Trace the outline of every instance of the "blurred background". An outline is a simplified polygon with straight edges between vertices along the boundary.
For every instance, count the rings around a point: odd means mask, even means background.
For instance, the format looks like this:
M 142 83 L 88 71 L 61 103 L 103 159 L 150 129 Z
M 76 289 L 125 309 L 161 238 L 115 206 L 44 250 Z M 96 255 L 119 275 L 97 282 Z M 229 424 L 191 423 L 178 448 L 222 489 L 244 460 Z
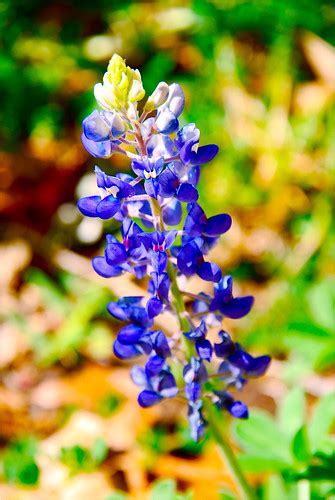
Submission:
M 105 313 L 106 304 L 115 296 L 137 294 L 140 284 L 125 278 L 101 280 L 91 271 L 90 258 L 104 246 L 103 231 L 118 231 L 118 226 L 93 219 L 83 219 L 75 207 L 77 198 L 92 192 L 95 182 L 92 172 L 95 162 L 109 173 L 130 169 L 125 159 L 116 155 L 109 161 L 92 161 L 80 143 L 81 121 L 95 106 L 92 88 L 101 78 L 114 51 L 126 58 L 129 65 L 140 69 L 148 96 L 159 80 L 182 83 L 187 100 L 184 122 L 194 121 L 201 130 L 202 143 L 214 142 L 220 144 L 220 155 L 203 169 L 200 187 L 201 202 L 209 216 L 225 210 L 233 216 L 234 225 L 215 250 L 213 258 L 236 279 L 237 291 L 255 294 L 256 305 L 247 319 L 227 326 L 238 339 L 255 354 L 269 353 L 274 358 L 268 375 L 258 382 L 251 382 L 242 397 L 251 406 L 251 419 L 233 423 L 225 416 L 222 421 L 260 499 L 335 499 L 335 449 L 334 444 L 335 402 L 335 236 L 333 215 L 335 186 L 335 10 L 333 1 L 317 0 L 213 0 L 136 2 L 104 0 L 41 1 L 5 0 L 0 1 L 0 235 L 0 499 L 141 499 L 163 500 L 184 499 L 207 500 L 240 498 L 210 437 L 196 445 L 190 440 L 184 410 L 173 402 L 145 411 L 136 406 L 136 390 L 129 378 L 129 365 L 112 357 L 111 344 L 118 327 Z

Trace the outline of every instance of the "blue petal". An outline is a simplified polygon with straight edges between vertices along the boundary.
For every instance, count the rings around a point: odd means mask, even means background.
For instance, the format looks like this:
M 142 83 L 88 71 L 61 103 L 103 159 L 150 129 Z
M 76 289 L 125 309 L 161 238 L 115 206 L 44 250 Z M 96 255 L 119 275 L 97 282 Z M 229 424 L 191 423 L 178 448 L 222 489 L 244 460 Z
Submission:
M 166 106 L 164 106 L 159 112 L 156 119 L 156 126 L 158 131 L 164 134 L 169 134 L 174 132 L 178 129 L 179 125 L 178 119 L 177 118 L 174 113 L 170 111 L 170 109 Z
M 181 183 L 177 191 L 177 199 L 182 202 L 194 202 L 198 199 L 199 195 L 197 190 L 196 189 L 192 184 L 186 183 Z
M 218 265 L 214 263 L 207 262 L 203 262 L 197 270 L 197 274 L 203 279 L 207 281 L 217 282 L 221 279 L 222 275 L 222 273 Z
M 145 329 L 137 325 L 133 324 L 129 324 L 123 328 L 118 332 L 117 339 L 120 343 L 125 344 L 134 344 L 138 342 L 141 338 L 142 337 L 144 332 L 145 332 Z
M 113 349 L 114 353 L 118 358 L 123 359 L 130 359 L 141 355 L 143 353 L 134 345 L 126 345 L 121 343 L 116 339 L 113 345 Z
M 150 407 L 158 403 L 162 400 L 162 397 L 157 393 L 153 391 L 149 390 L 144 390 L 139 394 L 138 398 L 138 402 L 142 408 Z
M 191 383 L 185 385 L 185 392 L 186 398 L 190 401 L 194 402 L 199 399 L 199 398 L 201 394 L 201 386 L 199 383 L 195 382 L 191 382 Z
M 145 367 L 145 371 L 148 378 L 152 377 L 160 373 L 165 363 L 165 359 L 159 356 L 155 355 L 154 354 L 147 362 Z
M 88 139 L 96 142 L 108 140 L 110 132 L 110 128 L 106 122 L 97 110 L 94 110 L 88 117 L 84 119 L 83 124 L 83 130 L 86 137 Z
M 205 339 L 197 339 L 195 344 L 197 352 L 200 358 L 205 360 L 210 361 L 213 353 L 213 348 L 209 340 Z
M 149 299 L 147 303 L 147 312 L 149 319 L 153 318 L 157 316 L 161 313 L 163 308 L 163 304 L 159 298 L 154 297 L 150 299 Z
M 123 273 L 123 269 L 121 267 L 117 266 L 112 266 L 107 263 L 105 257 L 99 256 L 92 258 L 92 265 L 97 274 L 105 278 L 107 278 L 119 276 Z
M 219 309 L 224 315 L 232 319 L 238 319 L 243 317 L 249 313 L 252 307 L 254 300 L 253 296 L 247 296 L 241 297 L 231 299 L 228 303 L 221 303 Z
M 160 381 L 158 385 L 158 393 L 165 398 L 171 398 L 176 396 L 178 392 L 178 388 L 177 388 L 175 379 L 172 373 L 168 372 L 165 372 Z
M 175 226 L 179 224 L 182 218 L 182 207 L 180 202 L 174 199 L 169 202 L 169 203 L 169 204 L 164 207 L 162 211 L 163 216 L 163 220 L 165 224 L 171 226 Z
M 243 419 L 247 419 L 249 415 L 248 414 L 248 409 L 246 405 L 240 401 L 234 401 L 234 402 L 227 407 L 227 408 L 229 412 L 233 417 Z
M 107 245 L 105 251 L 105 255 L 107 263 L 111 265 L 116 265 L 124 263 L 127 259 L 128 257 L 123 244 L 119 243 L 113 243 Z
M 171 353 L 166 336 L 164 334 L 162 331 L 154 331 L 156 332 L 152 332 L 151 337 L 152 345 L 157 355 L 158 355 L 165 358 L 171 355 Z
M 217 154 L 219 150 L 218 146 L 214 144 L 213 144 L 208 145 L 199 147 L 197 153 L 195 153 L 195 155 L 192 159 L 192 163 L 198 165 L 200 165 L 208 162 L 212 160 Z
M 232 222 L 231 217 L 227 214 L 219 214 L 208 219 L 204 232 L 205 235 L 212 237 L 220 236 L 229 230 L 231 226 Z
M 111 195 L 109 195 L 101 200 L 99 204 L 98 202 L 97 209 L 97 215 L 102 219 L 107 219 L 111 218 L 119 211 L 121 207 L 121 203 L 118 199 Z
M 248 376 L 258 377 L 264 375 L 268 368 L 271 361 L 271 360 L 270 356 L 266 355 L 265 355 L 254 358 L 249 369 L 248 370 Z
M 99 196 L 88 196 L 90 197 L 85 197 L 78 200 L 77 205 L 78 208 L 83 215 L 91 217 L 97 217 L 97 206 L 100 201 L 101 201 L 101 197 Z
M 97 142 L 87 139 L 87 138 L 84 133 L 83 135 L 82 133 L 81 139 L 83 144 L 85 148 L 92 156 L 102 158 L 108 158 L 112 155 L 113 151 L 112 146 L 112 141 L 108 140 L 108 141 Z

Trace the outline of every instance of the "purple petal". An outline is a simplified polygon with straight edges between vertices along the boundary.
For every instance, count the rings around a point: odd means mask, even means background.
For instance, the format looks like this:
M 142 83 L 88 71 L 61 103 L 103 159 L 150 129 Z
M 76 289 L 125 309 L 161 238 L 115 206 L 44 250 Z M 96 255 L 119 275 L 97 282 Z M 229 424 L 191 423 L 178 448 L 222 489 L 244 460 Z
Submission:
M 192 159 L 192 163 L 196 165 L 200 165 L 208 162 L 212 160 L 217 154 L 219 150 L 218 146 L 214 144 L 213 144 L 208 145 L 199 147 L 197 153 L 195 153 Z
M 150 407 L 158 403 L 162 400 L 162 397 L 157 393 L 153 391 L 149 390 L 144 390 L 139 394 L 138 398 L 138 402 L 142 408 Z
M 232 319 L 238 319 L 243 317 L 248 314 L 252 307 L 254 300 L 253 296 L 247 296 L 243 297 L 240 297 L 232 299 L 226 303 L 221 303 L 219 309 L 224 315 Z
M 105 257 L 99 256 L 92 258 L 92 265 L 96 273 L 105 278 L 107 278 L 119 276 L 123 273 L 123 269 L 121 267 L 117 266 L 112 266 L 107 263 Z
M 248 375 L 251 376 L 258 377 L 264 375 L 268 368 L 271 361 L 271 360 L 270 356 L 266 355 L 265 355 L 254 358 L 249 369 L 248 370 Z
M 207 224 L 205 228 L 204 233 L 206 236 L 215 237 L 225 233 L 230 229 L 232 222 L 230 215 L 226 214 L 219 214 L 208 219 Z
M 182 202 L 194 202 L 198 199 L 199 195 L 197 190 L 192 184 L 186 183 L 181 183 L 177 191 L 177 199 Z
M 98 202 L 97 209 L 97 215 L 102 219 L 107 219 L 111 218 L 119 211 L 121 207 L 121 203 L 118 199 L 111 195 L 109 195 L 101 200 L 99 204 Z
M 129 324 L 123 328 L 118 332 L 117 339 L 120 343 L 125 344 L 134 344 L 138 342 L 141 338 L 145 331 L 146 330 L 141 327 L 137 325 L 133 324 Z
M 214 263 L 206 262 L 204 262 L 197 270 L 197 274 L 203 279 L 207 281 L 217 282 L 221 279 L 222 275 L 222 273 L 218 265 Z
M 159 298 L 154 297 L 150 299 L 149 299 L 147 303 L 147 309 L 148 317 L 151 319 L 157 316 L 161 313 L 163 308 L 163 304 Z
M 167 339 L 163 332 L 161 331 L 154 331 L 156 332 L 152 332 L 151 338 L 153 349 L 155 350 L 156 354 L 160 356 L 165 358 L 170 356 L 171 354 Z
M 163 220 L 165 224 L 171 226 L 175 226 L 179 224 L 182 218 L 182 207 L 180 202 L 174 199 L 173 199 L 170 203 L 163 208 Z
M 243 419 L 247 419 L 249 415 L 248 414 L 248 409 L 246 405 L 240 401 L 235 401 L 226 408 L 233 417 Z
M 85 197 L 78 200 L 77 205 L 78 208 L 83 215 L 91 217 L 97 217 L 97 206 L 100 201 L 101 201 L 101 197 L 99 196 L 88 196 L 90 197 Z
M 161 396 L 165 398 L 171 398 L 176 396 L 178 392 L 178 388 L 177 388 L 175 379 L 172 373 L 168 372 L 166 372 L 162 377 L 158 385 L 158 390 Z
M 210 361 L 212 356 L 213 350 L 213 348 L 209 340 L 205 339 L 197 339 L 195 344 L 197 352 L 200 358 L 205 360 Z
M 165 359 L 159 356 L 155 355 L 154 354 L 147 362 L 145 368 L 146 375 L 149 377 L 153 377 L 155 375 L 159 374 L 163 367 L 165 363 Z
M 185 392 L 186 398 L 190 401 L 195 402 L 200 397 L 201 393 L 201 386 L 199 383 L 195 382 L 191 382 L 191 383 L 185 385 Z
M 108 244 L 105 250 L 105 255 L 107 263 L 111 265 L 116 265 L 124 263 L 127 259 L 128 257 L 123 244 L 119 243 L 111 243 L 113 244 Z
M 130 359 L 141 355 L 143 353 L 134 345 L 126 345 L 121 343 L 116 339 L 113 345 L 113 349 L 115 356 L 116 356 L 120 359 Z

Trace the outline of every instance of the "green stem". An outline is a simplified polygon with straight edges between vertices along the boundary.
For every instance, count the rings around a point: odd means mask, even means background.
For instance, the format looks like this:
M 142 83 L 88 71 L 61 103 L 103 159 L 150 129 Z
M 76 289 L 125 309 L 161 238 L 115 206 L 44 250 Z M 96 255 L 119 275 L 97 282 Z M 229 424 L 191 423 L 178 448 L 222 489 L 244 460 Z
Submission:
M 229 469 L 236 485 L 243 500 L 254 500 L 255 498 L 252 490 L 245 477 L 233 452 L 223 433 L 220 421 L 220 413 L 211 401 L 204 400 L 204 407 L 206 410 L 206 417 L 213 436 L 220 450 Z

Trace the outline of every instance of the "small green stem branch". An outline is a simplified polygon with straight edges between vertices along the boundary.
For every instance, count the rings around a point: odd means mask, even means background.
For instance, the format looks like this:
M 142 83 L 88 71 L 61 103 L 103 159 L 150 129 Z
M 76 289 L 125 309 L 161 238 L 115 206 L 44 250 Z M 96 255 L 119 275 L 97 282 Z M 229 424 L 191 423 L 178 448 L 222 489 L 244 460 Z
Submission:
M 246 479 L 234 454 L 222 431 L 221 420 L 221 415 L 211 401 L 204 400 L 204 407 L 206 410 L 206 417 L 213 436 L 220 450 L 229 469 L 240 494 L 240 498 L 244 500 L 255 500 L 255 497 L 251 488 Z

